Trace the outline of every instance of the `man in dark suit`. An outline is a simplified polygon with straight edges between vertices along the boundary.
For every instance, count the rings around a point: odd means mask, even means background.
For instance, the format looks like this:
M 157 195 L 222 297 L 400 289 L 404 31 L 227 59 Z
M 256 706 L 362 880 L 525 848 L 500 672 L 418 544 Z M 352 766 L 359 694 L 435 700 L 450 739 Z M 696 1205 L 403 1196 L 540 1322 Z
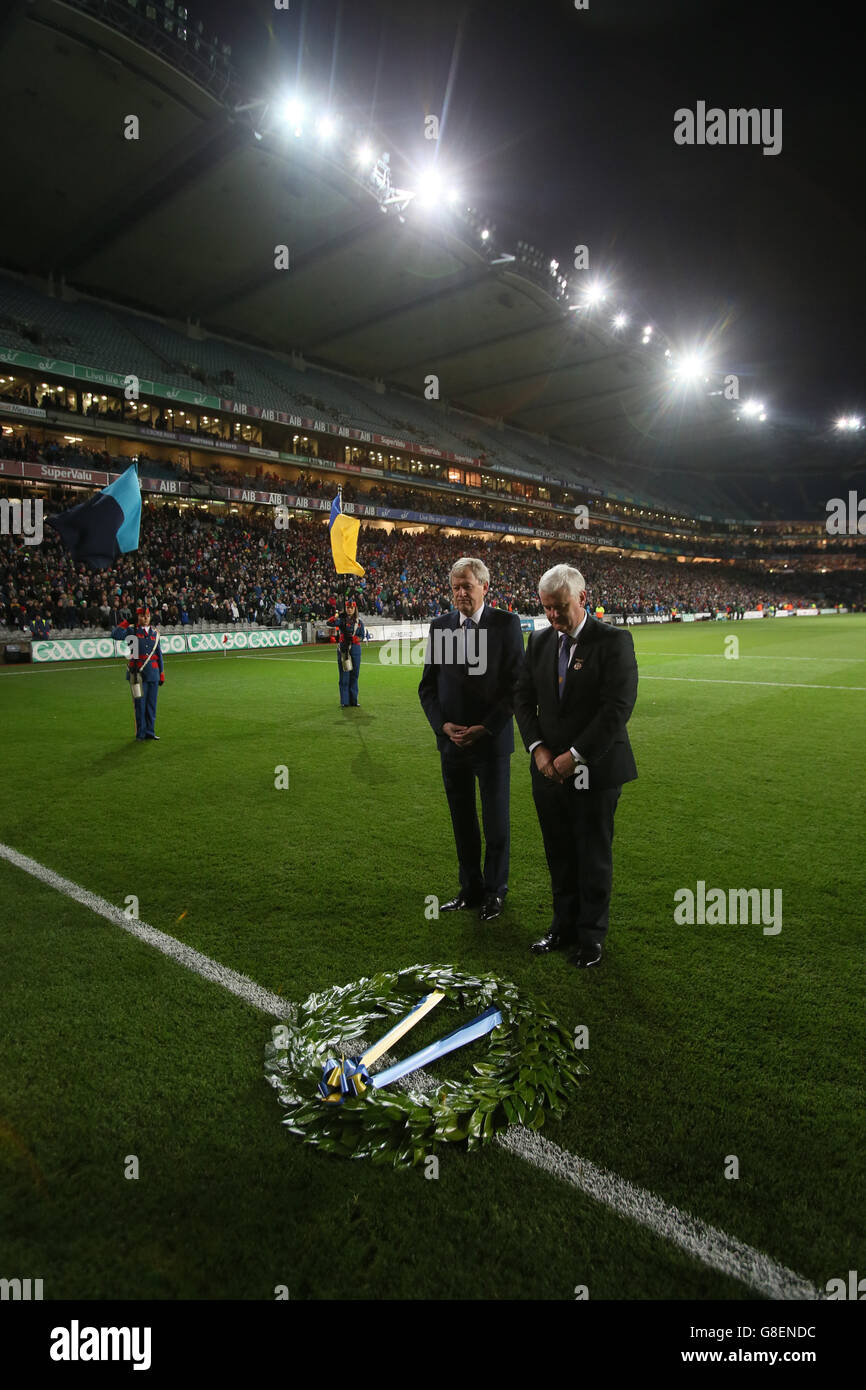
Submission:
M 538 954 L 576 946 L 571 963 L 583 967 L 599 965 L 607 929 L 612 880 L 612 848 L 615 810 L 623 784 L 638 776 L 626 728 L 636 698 L 638 677 L 631 633 L 600 622 L 586 612 L 586 585 L 579 571 L 563 563 L 544 573 L 539 584 L 539 596 L 551 628 L 530 635 L 525 664 L 515 692 L 515 714 L 523 741 L 531 755 L 532 788 L 552 882 L 553 918 L 550 930 L 530 948 Z
M 419 688 L 420 700 L 436 737 L 458 855 L 460 891 L 440 908 L 441 912 L 479 907 L 481 920 L 490 921 L 501 915 L 508 886 L 510 842 L 510 759 L 514 749 L 512 718 L 514 688 L 523 660 L 523 642 L 519 616 L 489 606 L 484 602 L 489 586 L 489 572 L 481 560 L 465 556 L 454 564 L 450 578 L 455 611 L 432 621 L 424 669 Z M 476 778 L 480 791 L 486 849 L 483 871 L 481 865 L 481 838 L 476 807 Z

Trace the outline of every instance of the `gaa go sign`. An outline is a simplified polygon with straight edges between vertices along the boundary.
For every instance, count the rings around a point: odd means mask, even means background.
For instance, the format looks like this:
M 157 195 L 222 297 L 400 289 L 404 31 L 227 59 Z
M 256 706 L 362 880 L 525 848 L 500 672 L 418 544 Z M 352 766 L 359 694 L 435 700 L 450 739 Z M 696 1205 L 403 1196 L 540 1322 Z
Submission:
M 34 662 L 42 662 L 95 659 L 115 656 L 115 643 L 110 637 L 91 639 L 51 640 L 41 640 L 32 642 L 32 657 Z
M 302 634 L 299 628 L 292 629 L 270 629 L 249 631 L 220 631 L 204 633 L 189 633 L 186 637 L 189 651 L 244 650 L 302 645 Z
M 202 633 L 160 633 L 160 646 L 165 655 L 213 651 L 255 649 L 303 645 L 301 628 L 282 628 L 247 631 L 222 631 Z M 42 663 L 71 660 L 85 660 L 116 657 L 129 658 L 129 637 L 117 640 L 106 636 L 96 638 L 57 640 L 38 640 L 31 643 L 33 661 Z

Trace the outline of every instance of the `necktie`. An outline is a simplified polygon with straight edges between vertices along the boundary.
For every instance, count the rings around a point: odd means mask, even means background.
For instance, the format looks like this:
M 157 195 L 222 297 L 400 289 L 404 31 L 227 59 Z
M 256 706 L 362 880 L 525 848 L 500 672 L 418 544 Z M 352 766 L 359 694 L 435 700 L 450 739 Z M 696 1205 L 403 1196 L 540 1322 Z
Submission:
M 565 691 L 566 675 L 568 667 L 569 651 L 571 643 L 571 637 L 563 632 L 560 636 L 560 646 L 558 666 L 558 688 L 560 701 L 562 699 Z
M 466 618 L 463 625 L 464 647 L 464 670 L 468 672 L 470 661 L 470 654 L 475 659 L 477 655 L 475 649 L 473 634 L 476 626 L 475 622 L 470 618 Z

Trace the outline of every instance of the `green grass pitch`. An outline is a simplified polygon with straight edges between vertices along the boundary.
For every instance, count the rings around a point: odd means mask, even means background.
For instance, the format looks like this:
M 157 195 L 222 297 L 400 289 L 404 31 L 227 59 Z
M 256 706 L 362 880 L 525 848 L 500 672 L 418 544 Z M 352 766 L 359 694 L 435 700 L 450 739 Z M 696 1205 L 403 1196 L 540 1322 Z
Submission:
M 121 907 L 134 893 L 143 919 L 297 1003 L 314 990 L 421 961 L 496 972 L 547 1003 L 566 1026 L 588 1025 L 587 1075 L 563 1121 L 545 1126 L 545 1136 L 767 1253 L 817 1284 L 865 1267 L 862 1120 L 866 617 L 634 629 L 642 681 L 630 731 L 641 777 L 623 791 L 617 815 L 611 930 L 604 968 L 589 978 L 559 958 L 532 958 L 527 947 L 549 924 L 549 885 L 522 748 L 512 760 L 512 886 L 503 918 L 484 926 L 470 913 L 426 919 L 425 897 L 449 898 L 457 886 L 455 856 L 435 745 L 417 699 L 418 668 L 380 665 L 374 646 L 363 653 L 359 710 L 339 709 L 334 649 L 168 658 L 157 722 L 160 743 L 136 744 L 121 662 L 77 663 L 0 672 L 0 840 Z M 750 1299 L 754 1293 L 493 1144 L 478 1153 L 441 1152 L 439 1178 L 323 1156 L 286 1132 L 262 1063 L 273 1021 L 1 859 L 0 1176 L 1 1274 L 43 1279 L 47 1298 L 271 1298 L 281 1283 L 293 1298 L 569 1298 L 584 1283 L 593 1299 Z M 782 889 L 783 928 L 674 924 L 674 893 L 701 880 L 709 886 Z M 124 1179 L 125 1156 L 138 1156 L 140 1178 Z M 724 1178 L 726 1155 L 739 1157 L 739 1179 Z M 288 767 L 289 789 L 275 789 L 275 767 Z M 739 659 L 725 659 L 727 637 L 738 637 Z

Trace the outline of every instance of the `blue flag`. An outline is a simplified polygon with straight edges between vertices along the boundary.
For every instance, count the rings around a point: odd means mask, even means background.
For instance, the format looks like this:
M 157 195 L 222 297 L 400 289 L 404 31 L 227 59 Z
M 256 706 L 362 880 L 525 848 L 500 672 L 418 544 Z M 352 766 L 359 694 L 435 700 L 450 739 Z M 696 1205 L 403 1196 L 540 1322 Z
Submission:
M 137 468 L 133 464 L 111 484 L 95 496 L 48 521 L 48 525 L 55 529 L 75 560 L 89 563 L 95 570 L 111 567 L 117 556 L 138 549 L 141 514 L 141 494 Z

